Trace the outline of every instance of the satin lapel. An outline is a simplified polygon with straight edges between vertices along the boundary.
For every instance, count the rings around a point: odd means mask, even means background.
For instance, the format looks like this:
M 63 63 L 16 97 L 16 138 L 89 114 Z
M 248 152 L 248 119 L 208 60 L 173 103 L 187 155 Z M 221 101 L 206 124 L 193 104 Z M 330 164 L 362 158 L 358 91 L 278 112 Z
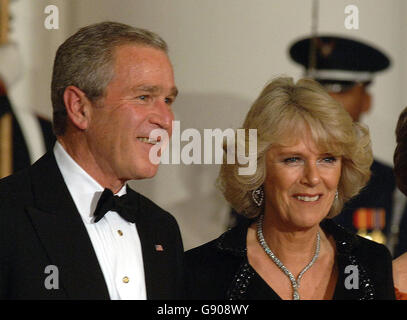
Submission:
M 167 270 L 167 263 L 165 259 L 166 252 L 163 252 L 156 249 L 156 245 L 160 244 L 165 247 L 168 244 L 161 243 L 154 220 L 154 212 L 151 212 L 150 206 L 145 205 L 144 201 L 138 193 L 128 188 L 128 194 L 131 195 L 131 200 L 133 204 L 133 211 L 136 216 L 136 224 L 141 243 L 142 249 L 145 278 L 147 294 L 147 299 L 151 300 L 162 299 L 162 295 L 171 290 L 171 288 L 167 288 L 168 280 L 173 276 Z
M 49 152 L 31 168 L 32 182 L 32 188 L 34 195 L 34 207 L 27 208 L 27 212 L 48 255 L 51 262 L 58 267 L 61 287 L 65 290 L 69 299 L 110 299 L 104 278 L 90 240 L 89 236 L 61 175 L 52 152 Z

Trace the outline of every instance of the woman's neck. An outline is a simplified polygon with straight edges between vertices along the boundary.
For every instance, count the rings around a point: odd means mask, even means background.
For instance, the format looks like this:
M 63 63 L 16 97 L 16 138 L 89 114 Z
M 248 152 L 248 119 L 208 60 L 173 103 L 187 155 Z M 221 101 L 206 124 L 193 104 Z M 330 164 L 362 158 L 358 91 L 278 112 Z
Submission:
M 265 240 L 270 249 L 289 270 L 291 265 L 296 270 L 298 270 L 305 266 L 311 260 L 315 253 L 316 249 L 317 234 L 320 229 L 319 224 L 310 228 L 306 228 L 302 229 L 288 226 L 280 227 L 280 224 L 275 222 L 268 216 L 264 217 L 262 232 Z M 321 239 L 321 243 L 326 240 L 323 232 L 320 232 Z

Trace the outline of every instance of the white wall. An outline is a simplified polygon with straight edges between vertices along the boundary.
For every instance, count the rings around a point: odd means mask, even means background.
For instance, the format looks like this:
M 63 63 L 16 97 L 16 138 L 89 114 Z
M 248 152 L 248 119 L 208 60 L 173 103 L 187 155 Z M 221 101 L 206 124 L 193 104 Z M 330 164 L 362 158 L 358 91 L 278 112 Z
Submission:
M 290 61 L 287 52 L 288 47 L 296 38 L 310 34 L 311 0 L 96 0 L 44 1 L 18 0 L 13 6 L 19 10 L 15 21 L 20 24 L 14 37 L 20 41 L 24 51 L 27 74 L 23 83 L 13 91 L 13 97 L 22 104 L 30 106 L 44 114 L 50 115 L 49 88 L 53 54 L 62 41 L 79 27 L 102 20 L 114 20 L 149 29 L 158 33 L 170 44 L 170 55 L 174 65 L 177 85 L 181 93 L 175 105 L 176 118 L 181 121 L 181 128 L 223 128 L 239 126 L 252 101 L 256 98 L 266 81 L 281 74 L 291 75 L 297 78 L 302 74 L 301 68 Z M 319 31 L 340 34 L 368 41 L 385 50 L 392 58 L 392 67 L 378 76 L 371 90 L 374 97 L 373 110 L 363 120 L 370 126 L 375 154 L 379 158 L 391 164 L 394 147 L 394 127 L 401 109 L 407 104 L 407 94 L 404 87 L 407 83 L 406 42 L 406 26 L 407 6 L 404 0 L 353 0 L 352 4 L 358 5 L 360 16 L 360 30 L 346 30 L 344 26 L 344 8 L 350 2 L 343 0 L 320 1 Z M 186 248 L 197 245 L 214 237 L 224 229 L 227 207 L 214 188 L 214 181 L 218 170 L 218 166 L 186 166 L 164 165 L 154 179 L 135 183 L 138 190 L 175 215 L 181 226 Z M 60 9 L 60 29 L 56 31 L 45 30 L 43 23 L 45 15 L 43 11 L 46 4 L 56 4 Z
M 15 105 L 21 108 L 33 110 L 38 113 L 49 118 L 51 117 L 50 90 L 50 82 L 52 70 L 53 59 L 57 48 L 65 39 L 72 30 L 69 26 L 70 18 L 70 7 L 68 2 L 63 0 L 51 0 L 53 1 L 39 0 L 34 1 L 26 0 L 10 1 L 10 12 L 12 16 L 11 25 L 10 39 L 18 43 L 21 52 L 24 75 L 21 79 L 14 87 L 10 88 L 10 93 Z M 44 26 L 44 20 L 47 16 L 44 12 L 45 7 L 51 4 L 55 5 L 60 9 L 59 30 L 47 30 Z

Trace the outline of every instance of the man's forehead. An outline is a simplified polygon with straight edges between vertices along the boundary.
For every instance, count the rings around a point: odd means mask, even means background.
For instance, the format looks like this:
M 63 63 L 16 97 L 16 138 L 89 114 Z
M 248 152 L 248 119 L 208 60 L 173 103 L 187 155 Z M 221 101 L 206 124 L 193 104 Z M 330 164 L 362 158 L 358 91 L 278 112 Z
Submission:
M 172 65 L 166 53 L 162 50 L 152 47 L 141 45 L 125 44 L 116 48 L 114 60 L 114 72 L 112 81 L 117 80 L 121 82 L 121 86 L 125 85 L 128 88 L 125 90 L 140 91 L 146 91 L 156 93 L 160 91 L 170 92 L 175 95 L 178 91 L 174 82 L 174 74 Z
M 112 61 L 115 72 L 144 72 L 144 71 L 160 73 L 166 72 L 167 73 L 173 74 L 173 68 L 168 56 L 164 51 L 153 47 L 136 45 L 121 45 L 115 49 Z

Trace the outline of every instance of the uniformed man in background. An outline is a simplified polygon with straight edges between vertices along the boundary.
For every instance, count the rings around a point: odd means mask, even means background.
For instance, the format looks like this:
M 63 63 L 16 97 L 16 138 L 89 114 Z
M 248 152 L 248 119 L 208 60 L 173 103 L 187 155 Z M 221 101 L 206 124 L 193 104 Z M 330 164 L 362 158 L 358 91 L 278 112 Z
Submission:
M 51 150 L 56 140 L 52 130 L 52 125 L 51 121 L 35 113 L 31 107 L 21 105 L 12 101 L 8 95 L 8 91 L 21 80 L 24 75 L 22 68 L 22 60 L 19 47 L 16 43 L 0 44 L 0 156 L 0 179 L 29 166 L 37 160 L 47 151 Z

